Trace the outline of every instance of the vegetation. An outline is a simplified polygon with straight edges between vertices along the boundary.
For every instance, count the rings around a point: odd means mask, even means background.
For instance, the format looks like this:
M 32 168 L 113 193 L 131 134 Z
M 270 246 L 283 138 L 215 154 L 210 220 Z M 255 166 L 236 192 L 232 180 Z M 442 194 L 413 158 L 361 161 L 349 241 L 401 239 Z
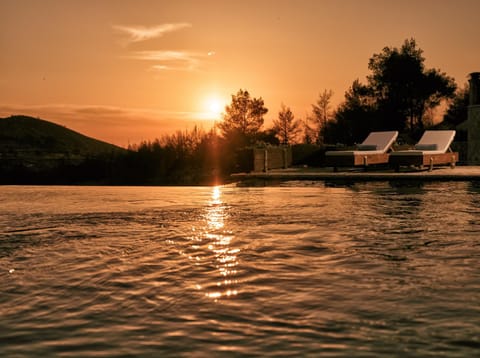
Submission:
M 248 91 L 240 89 L 236 95 L 232 95 L 232 101 L 230 105 L 226 106 L 223 121 L 218 126 L 221 131 L 223 136 L 227 141 L 234 142 L 241 146 L 242 145 L 254 144 L 258 138 L 260 130 L 264 122 L 264 116 L 269 110 L 264 106 L 264 102 L 262 98 L 251 98 Z
M 317 129 L 315 134 L 316 138 L 316 142 L 319 144 L 323 144 L 325 141 L 323 136 L 325 127 L 327 126 L 327 124 L 331 119 L 332 114 L 331 107 L 331 99 L 334 93 L 330 90 L 325 89 L 323 93 L 320 93 L 319 97 L 316 102 L 316 103 L 312 105 L 312 121 L 315 125 Z
M 279 145 L 292 145 L 294 165 L 322 165 L 323 154 L 328 143 L 349 145 L 361 141 L 373 130 L 398 130 L 405 140 L 416 140 L 423 130 L 432 125 L 431 112 L 443 102 L 449 104 L 441 128 L 455 128 L 467 118 L 468 86 L 457 90 L 453 79 L 436 69 L 425 69 L 423 52 L 412 38 L 405 41 L 401 48 L 387 47 L 370 59 L 368 65 L 371 72 L 365 85 L 356 79 L 346 92 L 344 101 L 334 110 L 331 106 L 332 91 L 325 89 L 312 106 L 312 114 L 297 120 L 289 107 L 283 104 L 271 128 L 263 130 L 264 118 L 268 111 L 262 98 L 253 98 L 247 90 L 239 90 L 225 109 L 223 120 L 209 132 L 195 127 L 192 131 L 178 131 L 171 135 L 165 135 L 151 142 L 144 142 L 124 149 L 85 136 L 44 120 L 21 116 L 0 119 L 0 184 L 99 184 L 122 185 L 188 185 L 222 183 L 227 182 L 232 172 L 250 170 L 252 157 L 246 158 L 244 153 L 251 153 L 252 146 Z
M 296 142 L 296 140 L 301 130 L 301 123 L 299 120 L 295 120 L 294 116 L 290 108 L 282 104 L 281 109 L 278 115 L 278 119 L 273 119 L 273 130 L 282 145 L 288 145 Z
M 325 131 L 324 136 L 328 142 L 334 143 L 339 140 L 350 144 L 364 138 L 367 132 L 374 130 L 398 130 L 403 134 L 412 138 L 418 137 L 431 122 L 427 115 L 443 101 L 447 101 L 454 97 L 456 86 L 454 79 L 436 69 L 425 69 L 423 51 L 418 48 L 414 38 L 405 41 L 400 49 L 393 47 L 385 47 L 381 53 L 373 55 L 368 64 L 371 73 L 367 78 L 367 84 L 363 85 L 356 79 L 345 95 L 345 100 L 338 108 L 334 121 L 330 122 Z
M 219 147 L 219 139 L 213 131 L 207 132 L 195 128 L 191 131 L 177 132 L 172 135 L 165 136 L 152 142 L 143 142 L 126 150 L 82 135 L 63 127 L 43 120 L 21 116 L 0 119 L 1 134 L 0 139 L 0 184 L 99 184 L 122 185 L 180 185 L 207 184 L 225 180 L 222 176 L 222 162 L 218 159 Z
M 469 97 L 469 87 L 467 83 L 464 87 L 457 90 L 453 99 L 449 107 L 444 116 L 443 121 L 445 126 L 450 128 L 454 128 L 458 125 L 467 120 L 468 113 Z

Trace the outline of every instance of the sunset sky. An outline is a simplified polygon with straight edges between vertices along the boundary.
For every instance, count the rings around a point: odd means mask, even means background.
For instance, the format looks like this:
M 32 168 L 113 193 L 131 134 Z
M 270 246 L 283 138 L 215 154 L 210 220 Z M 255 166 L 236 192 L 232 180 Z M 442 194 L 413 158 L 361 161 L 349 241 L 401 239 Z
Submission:
M 61 124 L 87 135 L 123 146 L 157 138 L 174 131 L 192 128 L 195 123 L 208 129 L 219 112 L 239 89 L 246 89 L 255 97 L 262 97 L 269 111 L 266 116 L 266 128 L 276 116 L 282 103 L 291 108 L 296 118 L 304 118 L 324 88 L 334 90 L 333 105 L 343 101 L 345 92 L 356 78 L 364 83 L 369 58 L 386 46 L 400 47 L 405 39 L 413 37 L 424 52 L 427 67 L 437 68 L 453 77 L 460 86 L 466 84 L 468 73 L 480 71 L 480 0 L 404 0 L 400 1 L 360 0 L 184 0 L 0 0 L 0 118 L 16 114 L 30 115 Z

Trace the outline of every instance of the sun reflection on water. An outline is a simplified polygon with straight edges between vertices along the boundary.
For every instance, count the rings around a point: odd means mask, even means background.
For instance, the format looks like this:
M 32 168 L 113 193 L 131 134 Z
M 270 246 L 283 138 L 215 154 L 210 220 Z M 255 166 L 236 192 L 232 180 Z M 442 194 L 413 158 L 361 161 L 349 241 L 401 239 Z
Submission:
M 237 271 L 238 261 L 237 256 L 240 251 L 238 248 L 234 248 L 231 244 L 234 237 L 232 233 L 225 229 L 225 221 L 227 217 L 226 207 L 222 199 L 222 192 L 220 186 L 215 186 L 212 190 L 211 198 L 207 206 L 205 214 L 206 224 L 206 230 L 205 237 L 210 243 L 207 248 L 214 254 L 215 260 L 215 266 L 220 277 L 215 283 L 210 284 L 205 295 L 210 298 L 217 300 L 223 297 L 229 297 L 237 295 L 238 291 L 235 287 L 238 282 L 235 278 Z

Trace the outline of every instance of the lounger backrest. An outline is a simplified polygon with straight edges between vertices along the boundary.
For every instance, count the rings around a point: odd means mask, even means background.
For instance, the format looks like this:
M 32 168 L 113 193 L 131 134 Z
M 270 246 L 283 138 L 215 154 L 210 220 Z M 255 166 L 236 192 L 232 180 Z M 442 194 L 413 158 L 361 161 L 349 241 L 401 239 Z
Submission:
M 455 136 L 456 130 L 426 130 L 423 135 L 419 141 L 416 145 L 415 148 L 419 150 L 432 151 L 438 151 L 444 153 L 448 150 Z
M 371 132 L 358 148 L 360 150 L 365 149 L 363 150 L 368 150 L 368 148 L 372 148 L 372 150 L 374 145 L 377 151 L 386 152 L 388 151 L 395 141 L 397 139 L 398 133 L 397 131 L 385 131 L 381 132 Z

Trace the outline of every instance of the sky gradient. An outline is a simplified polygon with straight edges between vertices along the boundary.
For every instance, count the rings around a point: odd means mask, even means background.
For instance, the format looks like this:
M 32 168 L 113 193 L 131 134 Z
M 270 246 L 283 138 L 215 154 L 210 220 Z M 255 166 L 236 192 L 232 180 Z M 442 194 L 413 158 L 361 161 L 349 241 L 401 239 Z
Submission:
M 0 0 L 0 117 L 22 114 L 43 118 L 96 138 L 123 146 L 157 138 L 177 130 L 191 129 L 195 123 L 208 129 L 229 100 L 240 88 L 246 89 L 255 97 L 262 97 L 268 110 L 265 126 L 270 126 L 282 103 L 291 108 L 296 118 L 304 118 L 324 88 L 334 90 L 333 104 L 337 105 L 343 100 L 345 92 L 355 79 L 365 82 L 369 57 L 388 46 L 400 47 L 406 38 L 415 38 L 419 47 L 423 49 L 427 67 L 439 69 L 455 79 L 459 86 L 466 84 L 468 73 L 480 71 L 480 27 L 478 23 L 480 0 L 407 0 L 398 2 L 374 0 L 248 0 L 241 1 L 215 0 L 189 1 L 103 0 Z

